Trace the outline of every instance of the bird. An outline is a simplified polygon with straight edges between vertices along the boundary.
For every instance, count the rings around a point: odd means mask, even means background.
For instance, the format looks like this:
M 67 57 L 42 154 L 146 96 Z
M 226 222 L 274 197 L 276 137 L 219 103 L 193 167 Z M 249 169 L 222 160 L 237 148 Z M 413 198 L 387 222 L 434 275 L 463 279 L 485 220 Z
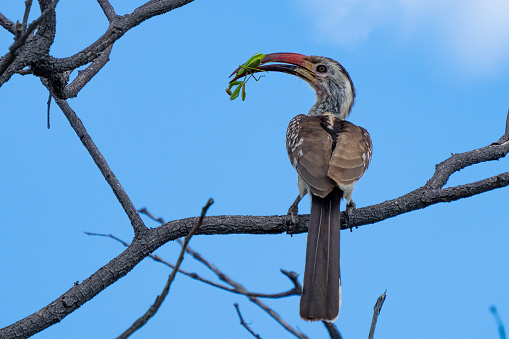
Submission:
M 340 200 L 346 199 L 346 211 L 349 216 L 355 207 L 352 197 L 354 186 L 368 168 L 372 155 L 372 140 L 367 130 L 346 120 L 349 115 L 355 100 L 355 88 L 348 72 L 340 63 L 328 57 L 288 53 L 271 53 L 264 56 L 257 68 L 239 72 L 232 81 L 247 73 L 266 72 L 281 72 L 296 76 L 306 81 L 316 91 L 316 101 L 306 115 L 300 114 L 290 120 L 286 135 L 286 148 L 291 163 L 297 172 L 299 193 L 288 212 L 296 223 L 299 203 L 308 192 L 311 198 L 311 210 L 309 218 L 303 286 L 300 302 L 300 318 L 309 321 L 335 321 L 338 317 L 341 301 L 340 256 Z

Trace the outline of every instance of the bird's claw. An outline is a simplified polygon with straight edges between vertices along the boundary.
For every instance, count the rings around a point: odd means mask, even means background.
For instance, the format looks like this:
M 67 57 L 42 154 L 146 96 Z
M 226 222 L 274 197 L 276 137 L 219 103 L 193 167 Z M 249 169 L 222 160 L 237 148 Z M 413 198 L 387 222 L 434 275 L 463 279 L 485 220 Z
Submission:
M 350 222 L 353 211 L 357 208 L 356 207 L 355 203 L 351 200 L 351 201 L 347 203 L 345 210 L 347 225 L 349 226 L 350 230 L 351 232 L 352 230 L 352 226 L 350 226 Z
M 292 221 L 292 222 L 295 226 L 298 222 L 298 202 L 296 203 L 294 202 L 290 207 L 288 210 L 287 215 L 291 215 Z

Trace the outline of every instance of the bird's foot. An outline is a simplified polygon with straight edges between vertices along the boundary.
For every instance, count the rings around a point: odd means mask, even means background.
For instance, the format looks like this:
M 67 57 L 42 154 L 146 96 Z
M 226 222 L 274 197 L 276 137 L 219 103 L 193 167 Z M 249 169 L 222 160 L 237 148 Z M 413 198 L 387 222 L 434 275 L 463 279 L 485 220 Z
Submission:
M 298 214 L 298 205 L 300 201 L 302 198 L 299 196 L 298 195 L 294 202 L 290 207 L 288 210 L 287 215 L 290 215 L 292 220 L 292 224 L 289 226 L 288 233 L 293 233 L 294 230 L 296 225 L 297 224 L 299 219 Z
M 345 210 L 347 224 L 350 229 L 351 232 L 352 230 L 351 221 L 351 217 L 353 212 L 356 208 L 356 207 L 355 203 L 351 200 L 351 201 L 347 203 Z
M 293 225 L 298 223 L 298 203 L 297 201 L 293 203 L 288 210 L 287 215 L 291 215 Z

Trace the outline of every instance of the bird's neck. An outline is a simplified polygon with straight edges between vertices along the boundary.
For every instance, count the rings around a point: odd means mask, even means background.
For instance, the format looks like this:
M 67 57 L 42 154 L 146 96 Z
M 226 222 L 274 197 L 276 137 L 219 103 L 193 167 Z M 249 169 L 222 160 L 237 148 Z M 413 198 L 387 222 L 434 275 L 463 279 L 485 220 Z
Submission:
M 350 86 L 345 88 L 336 88 L 332 91 L 321 90 L 323 91 L 317 91 L 315 104 L 313 105 L 308 113 L 308 116 L 316 116 L 326 114 L 331 114 L 342 120 L 345 120 L 349 114 L 354 101 L 354 94 Z

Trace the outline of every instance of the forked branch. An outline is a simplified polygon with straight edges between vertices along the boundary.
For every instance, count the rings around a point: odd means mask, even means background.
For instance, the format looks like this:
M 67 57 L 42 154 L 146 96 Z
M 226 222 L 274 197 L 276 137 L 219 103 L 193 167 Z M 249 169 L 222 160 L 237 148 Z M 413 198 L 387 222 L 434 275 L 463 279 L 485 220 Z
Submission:
M 198 221 L 195 226 L 185 238 L 184 242 L 176 264 L 171 273 L 162 292 L 156 299 L 153 305 L 146 311 L 144 315 L 139 318 L 124 332 L 116 339 L 123 339 L 127 338 L 137 330 L 146 324 L 155 314 L 157 312 L 164 301 L 170 289 L 170 287 L 183 260 L 186 249 L 191 238 L 196 232 L 202 224 L 205 215 L 209 208 L 214 202 L 211 197 L 206 204 L 202 209 L 202 211 Z

